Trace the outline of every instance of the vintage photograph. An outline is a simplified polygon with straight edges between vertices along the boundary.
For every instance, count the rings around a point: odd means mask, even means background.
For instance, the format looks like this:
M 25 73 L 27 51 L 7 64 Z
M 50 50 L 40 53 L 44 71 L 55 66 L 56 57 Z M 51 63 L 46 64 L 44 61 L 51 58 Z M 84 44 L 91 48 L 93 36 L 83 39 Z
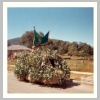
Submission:
M 95 42 L 94 35 L 94 7 L 93 7 L 89 5 L 89 7 L 81 6 L 64 6 L 48 6 L 44 5 L 46 6 L 28 6 L 30 7 L 24 6 L 18 6 L 12 7 L 14 6 L 8 6 L 6 10 L 7 10 L 7 68 L 7 94 L 13 94 L 11 93 L 19 94 L 23 93 L 34 94 L 41 94 L 50 93 L 54 94 L 63 93 L 67 95 L 68 94 L 83 94 L 81 93 L 89 94 L 93 94 L 94 92 L 94 75 L 95 71 L 94 66 L 94 46 L 95 48 L 94 40 Z M 54 3 L 50 4 L 51 5 Z M 60 4 L 59 2 L 58 5 Z

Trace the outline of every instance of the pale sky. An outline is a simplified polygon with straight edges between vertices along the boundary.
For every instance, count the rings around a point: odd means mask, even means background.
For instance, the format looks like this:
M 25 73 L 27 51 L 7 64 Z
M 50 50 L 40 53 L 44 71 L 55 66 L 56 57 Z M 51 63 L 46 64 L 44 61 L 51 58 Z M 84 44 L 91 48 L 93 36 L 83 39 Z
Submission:
M 84 42 L 92 46 L 93 46 L 93 8 L 91 7 L 81 7 L 83 8 L 77 7 L 49 7 L 41 8 L 37 7 L 33 8 L 21 8 L 15 7 L 17 8 L 12 7 L 14 8 L 8 8 L 7 11 L 8 15 L 7 13 L 8 31 L 8 39 L 10 39 L 20 37 L 27 31 L 31 31 L 35 29 L 33 27 L 35 26 L 36 31 L 38 32 L 42 31 L 45 35 L 50 29 L 50 33 L 49 38 L 56 39 L 58 39 L 71 42 L 75 41 L 76 42 Z

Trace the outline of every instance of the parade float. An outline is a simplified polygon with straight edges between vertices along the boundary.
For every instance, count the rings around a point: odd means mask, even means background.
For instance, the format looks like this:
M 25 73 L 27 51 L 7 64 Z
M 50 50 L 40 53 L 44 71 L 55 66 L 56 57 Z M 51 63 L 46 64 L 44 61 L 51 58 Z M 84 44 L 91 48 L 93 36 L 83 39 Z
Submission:
M 14 74 L 17 78 L 18 80 L 23 81 L 27 80 L 28 81 L 34 83 L 38 83 L 36 82 L 42 83 L 46 85 L 58 84 L 61 85 L 66 84 L 69 80 L 70 82 L 70 69 L 67 65 L 66 60 L 65 60 L 61 57 L 57 51 L 57 50 L 44 49 L 36 48 L 38 49 L 36 49 L 31 52 L 29 52 L 25 51 L 18 54 L 16 62 L 14 69 Z
M 30 82 L 35 83 L 39 82 L 44 84 L 47 85 L 57 84 L 61 85 L 66 84 L 69 80 L 70 82 L 70 69 L 67 65 L 66 60 L 63 59 L 60 55 L 57 50 L 53 50 L 46 47 L 46 43 L 48 42 L 49 32 L 44 36 L 38 35 L 40 34 L 36 32 L 35 27 L 34 28 L 34 44 L 36 48 L 34 49 L 30 52 L 27 51 L 21 52 L 17 55 L 16 63 L 14 69 L 14 73 L 18 80 L 22 81 L 27 80 Z M 42 46 L 43 44 L 43 48 Z

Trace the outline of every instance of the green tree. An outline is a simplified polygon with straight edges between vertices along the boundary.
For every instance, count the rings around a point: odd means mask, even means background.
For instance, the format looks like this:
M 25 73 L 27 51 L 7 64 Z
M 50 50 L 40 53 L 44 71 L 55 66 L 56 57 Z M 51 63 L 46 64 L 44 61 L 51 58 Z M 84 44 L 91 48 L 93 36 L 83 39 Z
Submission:
M 24 45 L 30 48 L 32 48 L 33 43 L 34 33 L 33 31 L 26 31 L 25 34 L 23 34 L 20 41 L 18 42 L 22 45 Z
M 84 43 L 80 42 L 78 46 L 79 56 L 88 56 L 93 55 L 93 47 L 92 47 L 86 43 Z
M 73 42 L 71 43 L 70 44 L 68 50 L 68 54 L 75 55 L 75 57 L 78 53 L 78 43 L 77 42 Z

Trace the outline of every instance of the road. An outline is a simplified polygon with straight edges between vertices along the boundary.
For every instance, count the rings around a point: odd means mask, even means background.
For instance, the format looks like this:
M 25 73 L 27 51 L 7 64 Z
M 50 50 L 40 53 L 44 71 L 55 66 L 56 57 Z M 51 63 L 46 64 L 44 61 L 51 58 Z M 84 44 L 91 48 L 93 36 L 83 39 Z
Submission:
M 28 82 L 18 81 L 16 77 L 14 76 L 13 72 L 8 72 L 8 91 L 7 89 L 8 93 L 93 93 L 93 89 L 94 87 L 93 85 L 85 84 L 81 84 L 77 82 L 74 81 L 69 83 L 68 85 L 67 83 L 67 86 L 63 88 L 56 86 L 54 86 L 50 87 L 38 84 L 33 84 Z

